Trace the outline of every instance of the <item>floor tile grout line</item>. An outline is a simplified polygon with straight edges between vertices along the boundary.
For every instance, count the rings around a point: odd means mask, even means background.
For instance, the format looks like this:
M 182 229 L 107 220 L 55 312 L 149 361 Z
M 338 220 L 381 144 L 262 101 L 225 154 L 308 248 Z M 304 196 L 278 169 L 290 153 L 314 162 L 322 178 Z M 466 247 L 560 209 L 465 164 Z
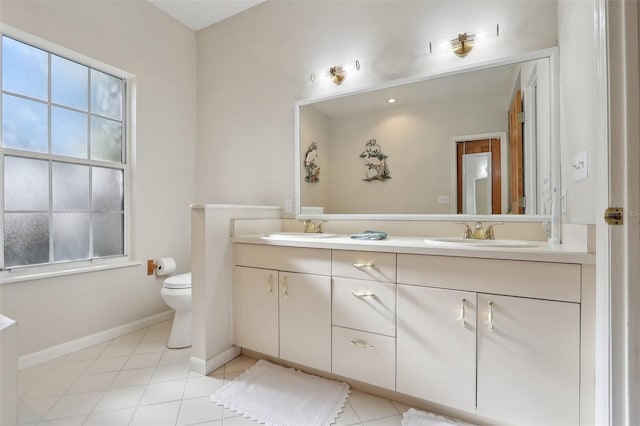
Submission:
M 146 382 L 144 390 L 141 395 L 137 405 L 130 408 L 134 408 L 134 411 L 130 420 L 128 424 L 130 425 L 134 418 L 138 410 L 141 405 L 142 399 L 147 391 L 149 385 L 153 376 L 157 371 L 157 369 L 166 349 L 167 348 L 163 348 L 163 349 L 157 363 L 155 365 L 150 377 L 149 381 Z M 136 346 L 122 366 L 118 372 L 121 373 L 129 360 L 134 356 L 136 350 L 140 345 L 149 331 L 151 327 L 147 327 L 143 336 L 138 342 Z M 95 409 L 99 404 L 102 399 L 107 392 L 112 389 L 108 388 L 106 389 L 103 394 L 89 414 L 87 418 L 83 423 L 84 424 L 91 415 L 96 414 Z M 110 411 L 117 411 L 115 410 L 107 410 Z

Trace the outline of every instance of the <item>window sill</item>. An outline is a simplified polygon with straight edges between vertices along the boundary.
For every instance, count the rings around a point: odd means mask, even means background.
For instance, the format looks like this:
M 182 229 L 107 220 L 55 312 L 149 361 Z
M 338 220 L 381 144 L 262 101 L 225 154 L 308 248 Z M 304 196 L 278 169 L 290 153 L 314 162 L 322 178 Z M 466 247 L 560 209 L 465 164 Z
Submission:
M 0 272 L 0 285 L 28 281 L 78 274 L 100 271 L 115 269 L 138 266 L 142 265 L 141 261 L 121 260 L 123 261 L 104 263 L 97 265 L 79 266 L 66 269 L 42 272 L 35 272 L 32 270 L 26 270 L 22 271 L 18 270 Z

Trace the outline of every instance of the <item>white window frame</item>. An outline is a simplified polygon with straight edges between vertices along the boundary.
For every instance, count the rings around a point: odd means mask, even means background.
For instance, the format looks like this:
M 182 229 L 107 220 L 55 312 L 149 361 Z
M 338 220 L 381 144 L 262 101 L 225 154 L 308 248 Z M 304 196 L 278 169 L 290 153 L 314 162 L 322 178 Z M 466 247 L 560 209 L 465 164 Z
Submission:
M 131 227 L 133 212 L 135 208 L 132 193 L 134 187 L 135 151 L 135 104 L 136 82 L 135 75 L 99 61 L 31 34 L 3 24 L 1 34 L 32 46 L 122 79 L 125 84 L 125 95 L 122 121 L 123 125 L 124 165 L 122 169 L 124 174 L 124 213 L 123 246 L 124 254 L 115 256 L 14 267 L 4 270 L 0 270 L 0 284 L 12 283 L 16 282 L 116 268 L 140 265 L 140 261 L 134 260 L 132 253 L 133 245 Z M 4 153 L 11 153 L 12 149 L 3 149 L 0 143 L 0 197 L 0 211 L 4 212 Z M 0 219 L 0 240 L 4 242 L 4 213 Z M 0 253 L 0 269 L 4 269 L 4 245 Z M 0 42 L 0 79 L 2 70 L 1 61 L 2 55 Z M 2 106 L 0 102 L 0 115 Z

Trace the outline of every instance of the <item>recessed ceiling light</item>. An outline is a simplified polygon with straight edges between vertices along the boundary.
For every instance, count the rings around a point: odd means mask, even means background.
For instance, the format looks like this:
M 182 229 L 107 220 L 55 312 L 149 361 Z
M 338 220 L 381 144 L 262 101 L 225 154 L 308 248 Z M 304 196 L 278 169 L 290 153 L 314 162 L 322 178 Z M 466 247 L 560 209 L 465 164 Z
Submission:
M 394 103 L 397 101 L 396 99 L 392 97 L 392 98 L 387 99 L 387 103 L 393 104 Z

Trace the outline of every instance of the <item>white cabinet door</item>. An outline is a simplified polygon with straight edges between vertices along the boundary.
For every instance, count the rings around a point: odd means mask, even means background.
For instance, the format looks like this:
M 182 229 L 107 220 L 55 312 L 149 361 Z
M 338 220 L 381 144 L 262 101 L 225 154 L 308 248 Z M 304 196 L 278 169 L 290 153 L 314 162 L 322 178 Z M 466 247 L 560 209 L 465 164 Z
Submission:
M 498 422 L 522 425 L 579 425 L 580 355 L 580 304 L 513 297 L 478 294 L 478 340 L 477 413 Z
M 307 366 L 326 371 L 331 371 L 331 278 L 327 276 L 280 272 L 280 358 Z
M 397 292 L 397 391 L 431 401 L 468 411 L 474 412 L 476 403 L 476 293 L 406 285 L 398 285 Z
M 236 331 L 236 345 L 272 356 L 278 357 L 278 271 L 241 267 L 235 267 L 234 312 Z

